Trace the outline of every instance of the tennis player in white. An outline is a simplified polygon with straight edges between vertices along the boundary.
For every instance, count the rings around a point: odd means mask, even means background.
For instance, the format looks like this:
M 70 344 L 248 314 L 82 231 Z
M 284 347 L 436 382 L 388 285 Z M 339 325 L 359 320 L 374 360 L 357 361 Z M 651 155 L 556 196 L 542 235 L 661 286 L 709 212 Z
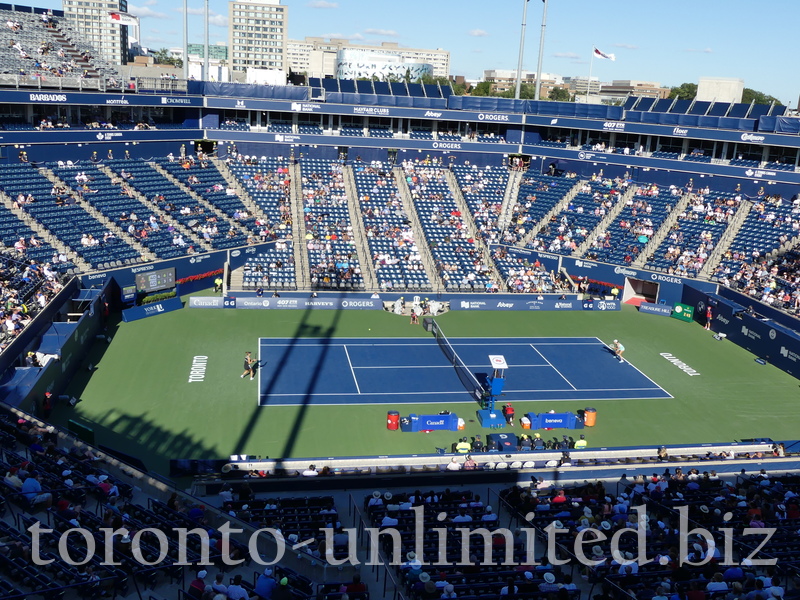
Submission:
M 611 349 L 614 353 L 616 357 L 621 363 L 625 363 L 623 356 L 625 348 L 616 338 L 611 346 Z

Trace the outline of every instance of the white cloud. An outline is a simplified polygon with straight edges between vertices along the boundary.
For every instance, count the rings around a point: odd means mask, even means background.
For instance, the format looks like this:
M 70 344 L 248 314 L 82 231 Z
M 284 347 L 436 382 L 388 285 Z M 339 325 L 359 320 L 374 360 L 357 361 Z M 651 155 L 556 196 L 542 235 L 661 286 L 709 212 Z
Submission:
M 485 30 L 479 29 L 473 29 L 468 32 L 469 35 L 473 37 L 485 37 L 489 35 Z
M 145 0 L 143 3 L 144 6 L 153 6 L 157 4 L 159 2 L 156 0 Z
M 685 52 L 699 53 L 703 53 L 710 54 L 714 51 L 710 48 L 709 47 L 702 49 L 698 49 L 690 48 L 685 50 Z
M 220 27 L 227 27 L 228 23 L 228 16 L 224 15 L 216 14 L 209 18 L 209 24 L 213 26 Z
M 151 18 L 164 19 L 169 17 L 166 14 L 155 11 L 151 9 L 147 6 L 136 6 L 129 4 L 128 7 L 128 12 L 131 14 L 140 18 Z
M 558 58 L 579 59 L 580 55 L 576 53 L 572 52 L 557 52 L 559 53 L 555 53 L 551 56 Z
M 622 48 L 632 50 L 638 50 L 639 46 L 633 44 L 621 43 L 617 43 L 613 44 L 613 46 L 618 48 Z
M 393 30 L 369 28 L 364 30 L 364 33 L 381 37 L 397 37 L 398 35 L 397 31 Z
M 359 33 L 351 34 L 343 34 L 339 32 L 334 33 L 326 33 L 321 36 L 326 39 L 334 39 L 361 40 L 365 39 L 363 35 Z
M 192 15 L 204 15 L 204 11 L 205 12 L 203 8 L 194 8 L 188 7 L 187 10 L 187 14 Z M 182 13 L 184 8 L 180 7 L 175 9 L 177 11 Z M 209 11 L 210 13 L 213 11 Z
M 309 1 L 308 6 L 312 8 L 323 9 L 334 9 L 339 7 L 338 3 L 334 2 L 329 2 L 325 0 L 314 0 L 310 2 Z

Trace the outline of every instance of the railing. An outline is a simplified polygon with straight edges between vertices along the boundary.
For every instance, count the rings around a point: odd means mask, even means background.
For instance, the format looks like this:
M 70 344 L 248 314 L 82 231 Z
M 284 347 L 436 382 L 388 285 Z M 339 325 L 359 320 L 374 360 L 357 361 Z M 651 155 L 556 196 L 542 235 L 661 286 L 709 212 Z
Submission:
M 373 543 L 378 549 L 378 563 L 372 563 L 370 556 L 363 566 L 369 566 L 372 572 L 383 586 L 383 599 L 405 600 L 400 588 L 400 584 L 383 551 L 378 544 L 378 539 L 367 540 L 366 537 L 372 537 L 366 530 L 370 525 L 365 514 L 361 511 L 352 495 L 349 493 L 349 503 L 348 514 L 354 518 L 357 531 L 357 537 L 360 547 L 365 548 L 371 553 Z
M 180 79 L 145 77 L 137 77 L 134 82 L 135 90 L 140 93 L 155 93 L 159 94 L 166 93 L 173 93 L 184 94 L 188 93 L 188 80 Z
M 0 88 L 6 88 L 50 90 L 90 91 L 113 92 L 122 92 L 122 87 L 119 83 L 112 85 L 104 79 L 98 78 L 63 77 L 50 77 L 30 75 L 0 74 Z

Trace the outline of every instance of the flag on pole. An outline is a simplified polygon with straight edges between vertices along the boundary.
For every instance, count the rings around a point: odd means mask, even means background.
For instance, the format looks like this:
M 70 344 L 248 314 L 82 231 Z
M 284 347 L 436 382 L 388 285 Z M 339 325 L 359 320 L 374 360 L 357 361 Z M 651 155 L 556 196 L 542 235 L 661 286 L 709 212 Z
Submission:
M 603 59 L 608 59 L 615 62 L 616 59 L 614 54 L 609 54 L 605 53 L 598 49 L 599 48 L 593 47 L 593 57 Z
M 113 11 L 115 12 L 109 12 L 109 18 L 112 23 L 116 23 L 122 25 L 138 25 L 138 20 L 134 16 L 124 12 Z

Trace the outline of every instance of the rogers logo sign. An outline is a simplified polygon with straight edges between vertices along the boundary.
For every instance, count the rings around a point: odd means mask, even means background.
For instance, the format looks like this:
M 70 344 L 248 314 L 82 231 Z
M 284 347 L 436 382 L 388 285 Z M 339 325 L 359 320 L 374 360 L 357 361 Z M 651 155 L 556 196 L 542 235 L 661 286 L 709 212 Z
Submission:
M 509 121 L 509 115 L 502 114 L 498 114 L 478 113 L 478 121 L 500 121 L 505 122 Z

